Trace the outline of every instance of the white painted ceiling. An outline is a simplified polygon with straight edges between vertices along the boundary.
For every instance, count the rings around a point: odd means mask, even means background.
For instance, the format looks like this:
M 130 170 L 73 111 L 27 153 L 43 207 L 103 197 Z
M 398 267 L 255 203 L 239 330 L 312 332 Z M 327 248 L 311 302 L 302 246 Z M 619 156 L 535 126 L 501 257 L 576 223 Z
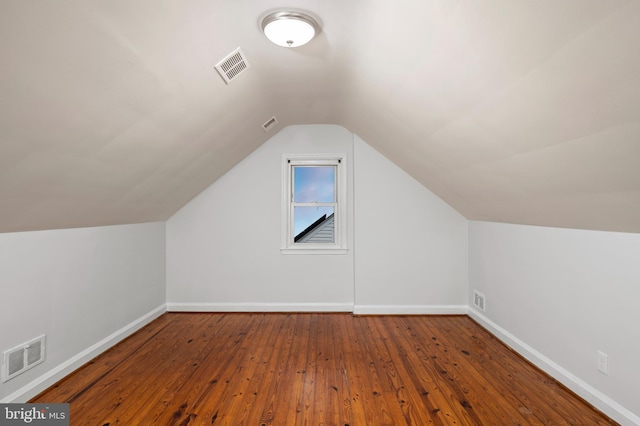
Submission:
M 0 232 L 146 222 L 166 219 L 285 125 L 337 123 L 357 134 L 469 219 L 601 230 L 640 232 L 640 0 L 301 0 L 289 3 L 313 13 L 321 21 L 323 32 L 307 46 L 291 50 L 272 45 L 258 30 L 261 16 L 285 4 L 274 0 L 0 0 Z M 251 67 L 227 86 L 212 67 L 238 46 L 244 51 Z M 280 123 L 268 134 L 260 126 L 275 114 Z

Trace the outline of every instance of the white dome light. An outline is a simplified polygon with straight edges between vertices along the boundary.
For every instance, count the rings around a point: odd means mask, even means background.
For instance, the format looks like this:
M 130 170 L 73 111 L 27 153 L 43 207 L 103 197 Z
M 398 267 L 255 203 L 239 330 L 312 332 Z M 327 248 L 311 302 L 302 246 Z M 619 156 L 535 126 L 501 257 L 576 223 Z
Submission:
M 312 17 L 298 12 L 281 11 L 268 14 L 262 21 L 262 28 L 264 33 L 268 39 L 279 46 L 288 47 L 299 47 L 309 42 L 316 34 L 319 30 L 319 25 Z

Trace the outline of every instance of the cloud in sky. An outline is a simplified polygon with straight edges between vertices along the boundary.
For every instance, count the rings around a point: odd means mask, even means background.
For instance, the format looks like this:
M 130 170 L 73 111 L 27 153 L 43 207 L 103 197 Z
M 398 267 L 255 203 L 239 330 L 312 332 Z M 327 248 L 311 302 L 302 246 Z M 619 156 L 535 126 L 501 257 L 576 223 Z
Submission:
M 335 199 L 335 167 L 331 166 L 296 166 L 294 169 L 294 202 L 333 202 Z

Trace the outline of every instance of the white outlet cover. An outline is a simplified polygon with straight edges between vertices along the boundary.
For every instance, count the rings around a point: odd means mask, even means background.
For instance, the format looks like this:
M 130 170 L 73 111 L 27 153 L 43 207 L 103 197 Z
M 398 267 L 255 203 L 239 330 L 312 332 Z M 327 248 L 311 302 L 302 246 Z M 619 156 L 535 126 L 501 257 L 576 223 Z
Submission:
M 598 350 L 597 355 L 598 353 L 597 367 L 598 371 L 606 375 L 608 375 L 608 355 Z
M 478 292 L 480 291 L 474 290 L 474 296 L 473 305 L 479 309 L 484 312 L 486 309 L 486 299 L 483 293 Z

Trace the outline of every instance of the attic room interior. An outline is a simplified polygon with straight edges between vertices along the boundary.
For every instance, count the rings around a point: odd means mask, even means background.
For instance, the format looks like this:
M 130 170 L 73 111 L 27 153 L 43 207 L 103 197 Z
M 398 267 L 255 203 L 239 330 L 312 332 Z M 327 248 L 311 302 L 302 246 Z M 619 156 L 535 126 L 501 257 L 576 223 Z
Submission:
M 613 424 L 640 425 L 640 313 L 640 131 L 640 3 L 636 0 L 396 0 L 302 0 L 289 5 L 271 0 L 65 1 L 57 2 L 0 0 L 0 258 L 2 378 L 0 404 L 26 403 L 58 383 L 88 380 L 83 372 L 106 376 L 129 356 L 152 371 L 194 371 L 177 367 L 174 355 L 189 347 L 186 362 L 201 373 L 175 374 L 176 384 L 199 375 L 205 378 L 202 401 L 246 391 L 254 382 L 233 385 L 202 373 L 216 366 L 210 344 L 236 359 L 252 359 L 255 376 L 268 377 L 271 365 L 307 378 L 290 386 L 271 378 L 276 394 L 256 390 L 256 398 L 274 398 L 271 417 L 247 407 L 249 424 L 310 424 L 340 410 L 324 424 L 421 424 L 419 418 L 438 424 L 563 424 L 560 391 Z M 270 21 L 305 20 L 315 31 L 304 46 L 288 35 L 280 46 L 268 38 Z M 173 415 L 165 424 L 200 424 L 205 416 L 177 397 L 159 400 Z M 124 402 L 135 400 L 137 389 L 131 384 L 123 401 L 109 400 L 120 424 L 154 424 Z M 305 198 L 297 195 L 305 172 L 323 172 L 328 186 Z M 314 379 L 291 345 L 305 336 L 313 365 L 332 365 Z M 515 408 L 514 417 L 488 399 L 506 376 L 516 390 L 502 392 Z M 435 403 L 445 382 L 461 393 L 450 412 Z M 210 405 L 206 424 L 238 424 L 238 418 Z M 114 382 L 137 381 L 124 375 L 95 382 L 95 392 L 107 392 Z M 271 358 L 262 366 L 254 360 L 252 342 Z M 424 388 L 405 397 L 405 380 L 418 380 Z M 117 424 L 111 413 L 96 414 L 95 424 Z M 422 373 L 440 362 L 447 364 L 431 377 Z M 304 390 L 325 383 L 329 394 Z M 537 407 L 557 412 L 545 421 Z M 78 393 L 49 403 L 81 400 Z M 469 371 L 456 376 L 450 372 L 465 364 Z M 220 65 L 243 65 L 227 74 Z M 517 363 L 527 370 L 519 376 L 511 368 Z M 357 368 L 350 377 L 341 362 Z M 72 420 L 82 410 L 71 403 Z M 331 354 L 314 353 L 322 343 Z M 305 212 L 316 214 L 298 225 Z M 537 378 L 518 383 L 514 376 Z M 390 397 L 400 405 L 384 407 Z

